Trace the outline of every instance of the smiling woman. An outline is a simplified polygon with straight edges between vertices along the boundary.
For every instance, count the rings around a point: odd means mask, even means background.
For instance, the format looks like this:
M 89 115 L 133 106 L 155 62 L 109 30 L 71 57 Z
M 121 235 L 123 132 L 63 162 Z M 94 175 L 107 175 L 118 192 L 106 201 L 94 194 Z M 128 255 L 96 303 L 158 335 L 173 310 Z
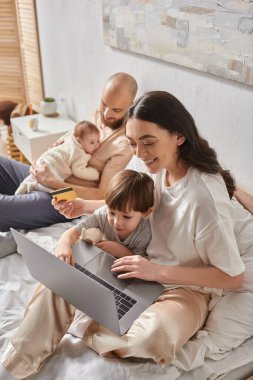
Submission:
M 204 325 L 208 313 L 226 289 L 239 289 L 245 292 L 251 292 L 251 285 L 243 275 L 247 261 L 246 255 L 253 255 L 253 220 L 240 209 L 230 200 L 235 187 L 233 179 L 228 171 L 223 170 L 218 161 L 215 152 L 199 134 L 192 117 L 182 104 L 171 94 L 161 91 L 154 91 L 146 94 L 137 100 L 129 110 L 126 119 L 126 134 L 133 152 L 143 161 L 149 172 L 155 175 L 155 200 L 154 211 L 150 217 L 152 238 L 147 250 L 148 259 L 136 256 L 128 256 L 115 260 L 111 271 L 119 273 L 118 278 L 138 278 L 155 281 L 163 284 L 166 288 L 164 293 L 133 325 L 125 336 L 118 338 L 99 326 L 86 330 L 86 344 L 103 356 L 110 356 L 112 352 L 121 357 L 135 356 L 152 359 L 161 363 L 170 363 L 181 346 Z M 246 240 L 249 248 L 245 257 L 245 248 L 240 243 Z M 222 317 L 226 323 L 230 316 L 224 312 Z M 214 318 L 216 307 L 213 308 L 210 321 Z M 219 353 L 221 348 L 218 343 L 214 349 Z M 220 309 L 224 301 L 223 297 L 218 303 Z M 207 324 L 207 332 L 211 335 L 209 328 L 212 323 Z M 226 350 L 233 346 L 226 344 Z M 147 334 L 143 334 L 142 324 Z M 151 323 L 147 327 L 147 319 Z M 175 311 L 180 309 L 180 315 Z
M 133 152 L 143 161 L 149 172 L 155 174 L 156 194 L 156 203 L 151 218 L 152 240 L 146 252 L 153 263 L 162 264 L 163 268 L 156 271 L 156 280 L 174 286 L 192 287 L 196 290 L 210 292 L 213 299 L 229 288 L 238 288 L 252 298 L 252 280 L 248 281 L 250 272 L 252 277 L 253 241 L 253 218 L 236 203 L 230 200 L 235 190 L 235 185 L 230 173 L 220 166 L 215 152 L 199 134 L 192 117 L 185 108 L 177 99 L 167 92 L 158 91 L 148 93 L 138 99 L 128 112 L 126 124 L 126 133 Z M 226 297 L 222 297 L 206 322 L 208 336 L 214 337 L 217 345 L 214 349 L 218 353 L 233 347 L 231 341 L 234 333 L 238 339 L 237 345 L 253 334 L 253 323 L 248 323 L 249 314 L 253 319 L 253 312 L 247 309 L 247 303 L 242 301 L 240 305 L 245 312 L 247 321 L 242 321 L 239 315 L 233 316 L 234 323 L 231 327 L 231 308 L 227 307 Z M 244 335 L 239 334 L 237 326 L 241 322 L 243 326 L 248 326 Z M 124 271 L 124 264 L 123 260 L 116 262 L 116 270 Z M 216 337 L 223 334 L 226 329 L 227 336 L 220 338 Z M 131 277 L 131 270 L 129 271 L 124 278 Z M 236 290 L 234 296 L 238 302 Z M 219 323 L 213 323 L 218 317 Z M 213 300 L 209 307 L 213 307 Z
M 98 326 L 93 325 L 85 333 L 85 343 L 103 356 L 117 355 L 121 357 L 137 356 L 143 358 L 148 358 L 160 363 L 171 363 L 179 349 L 189 339 L 203 326 L 207 335 L 205 349 L 211 344 L 213 357 L 234 347 L 253 334 L 253 311 L 249 309 L 243 297 L 240 308 L 247 316 L 245 322 L 240 315 L 234 315 L 231 323 L 231 310 L 234 295 L 238 303 L 238 294 L 246 294 L 253 302 L 252 265 L 249 258 L 253 258 L 253 217 L 231 200 L 235 187 L 233 179 L 228 171 L 222 169 L 218 161 L 215 152 L 199 134 L 192 117 L 179 100 L 167 92 L 156 91 L 145 94 L 137 100 L 129 110 L 126 117 L 126 134 L 132 150 L 142 161 L 155 180 L 155 199 L 154 210 L 150 217 L 152 238 L 147 250 L 147 259 L 139 256 L 128 256 L 116 259 L 111 269 L 120 279 L 137 278 L 162 283 L 166 289 L 153 305 L 147 309 L 124 336 L 118 337 Z M 242 335 L 237 327 L 240 323 L 247 328 Z M 226 296 L 220 297 L 227 291 L 231 305 L 228 309 Z M 83 213 L 88 205 L 84 203 Z M 208 318 L 209 309 L 213 310 Z

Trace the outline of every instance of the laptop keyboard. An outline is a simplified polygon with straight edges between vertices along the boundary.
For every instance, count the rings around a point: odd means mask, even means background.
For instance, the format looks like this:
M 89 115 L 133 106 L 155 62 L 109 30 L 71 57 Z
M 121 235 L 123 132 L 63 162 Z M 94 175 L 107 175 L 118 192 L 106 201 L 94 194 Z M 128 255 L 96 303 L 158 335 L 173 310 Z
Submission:
M 118 319 L 121 319 L 134 305 L 137 301 L 134 299 L 130 297 L 123 292 L 92 273 L 80 265 L 76 263 L 75 268 L 104 286 L 110 290 L 111 290 L 114 296 L 118 317 Z

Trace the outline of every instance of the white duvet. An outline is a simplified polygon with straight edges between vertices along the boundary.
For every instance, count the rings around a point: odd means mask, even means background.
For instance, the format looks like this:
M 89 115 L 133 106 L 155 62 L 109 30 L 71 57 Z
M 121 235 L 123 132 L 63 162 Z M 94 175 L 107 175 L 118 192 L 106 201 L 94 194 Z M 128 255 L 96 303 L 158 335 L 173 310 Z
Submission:
M 190 380 L 221 379 L 225 374 L 230 373 L 232 377 L 233 370 L 251 362 L 253 357 L 253 338 L 246 341 L 236 349 L 232 350 L 228 356 L 218 361 L 205 358 L 205 345 L 197 341 L 189 341 L 183 348 L 174 365 L 167 366 L 159 365 L 146 361 L 135 361 L 103 358 L 84 346 L 82 340 L 70 334 L 66 334 L 54 355 L 48 359 L 39 374 L 28 378 L 32 380 L 70 380 L 74 379 L 105 380 L 117 380 L 121 379 L 134 380 L 150 379 L 163 380 Z M 17 328 L 22 318 L 25 307 L 36 286 L 36 281 L 31 277 L 21 256 L 16 253 L 0 260 L 0 355 L 1 357 L 15 328 Z M 26 235 L 48 250 L 52 250 L 61 233 L 72 225 L 71 222 L 34 230 Z M 187 372 L 181 369 L 190 366 L 197 368 Z

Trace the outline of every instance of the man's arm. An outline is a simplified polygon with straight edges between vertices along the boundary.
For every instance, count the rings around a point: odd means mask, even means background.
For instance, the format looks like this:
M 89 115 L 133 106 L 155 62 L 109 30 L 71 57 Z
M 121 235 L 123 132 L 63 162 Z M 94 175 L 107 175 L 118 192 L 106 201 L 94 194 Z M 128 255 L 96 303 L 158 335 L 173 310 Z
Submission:
M 121 170 L 123 170 L 132 157 L 132 153 L 128 145 L 123 144 L 121 148 L 118 148 L 118 152 L 112 156 L 107 160 L 103 169 L 99 183 L 92 181 L 84 181 L 78 178 L 72 176 L 67 179 L 66 182 L 60 181 L 55 179 L 52 174 L 50 170 L 46 165 L 42 165 L 38 167 L 32 165 L 30 171 L 36 180 L 43 185 L 51 188 L 57 190 L 66 187 L 70 184 L 77 193 L 78 197 L 89 200 L 90 199 L 95 200 L 104 199 L 104 195 L 107 188 L 108 183 L 113 176 Z
M 85 214 L 90 214 L 94 212 L 94 211 L 104 205 L 104 200 L 86 200 L 79 198 L 74 199 L 76 200 L 70 201 L 62 201 L 58 202 L 53 199 L 52 204 L 56 210 L 58 210 L 60 214 L 64 215 L 66 218 L 70 218 L 70 219 L 79 217 Z
M 95 182 L 89 183 L 89 181 L 84 181 L 89 186 L 81 186 L 74 183 L 84 182 L 79 179 L 75 177 L 71 176 L 68 180 L 68 182 L 60 181 L 55 179 L 52 174 L 50 170 L 46 165 L 42 165 L 39 167 L 32 165 L 30 171 L 36 181 L 43 185 L 56 190 L 67 187 L 70 184 L 80 198 L 91 200 L 89 199 L 96 200 L 103 199 L 106 188 L 110 178 L 108 178 L 103 175 L 101 177 L 100 183 L 95 188 L 96 184 Z M 94 187 L 91 187 L 92 184 Z
M 76 178 L 72 176 L 68 178 L 67 183 L 71 185 L 76 192 L 79 197 L 85 199 L 95 199 L 93 200 L 103 199 L 108 183 L 113 176 L 121 170 L 123 170 L 131 158 L 132 154 L 130 150 L 122 154 L 118 154 L 110 158 L 106 163 L 102 172 L 100 181 L 97 185 L 93 182 L 92 184 L 94 187 L 87 186 L 87 181 L 85 186 L 83 187 L 77 184 L 77 182 L 82 182 Z

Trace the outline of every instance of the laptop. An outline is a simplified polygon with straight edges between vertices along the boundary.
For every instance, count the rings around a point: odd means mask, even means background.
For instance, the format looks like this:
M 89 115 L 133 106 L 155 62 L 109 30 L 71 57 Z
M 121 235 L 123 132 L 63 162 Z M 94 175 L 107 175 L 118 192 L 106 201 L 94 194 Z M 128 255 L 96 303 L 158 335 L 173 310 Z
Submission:
M 14 229 L 10 229 L 17 244 L 18 252 L 21 253 L 31 275 L 38 281 L 92 318 L 118 335 L 124 334 L 144 310 L 153 303 L 158 296 L 163 292 L 164 288 L 161 284 L 137 279 L 120 280 L 110 271 L 115 258 L 94 246 L 88 244 L 80 239 L 73 247 L 73 254 L 76 261 L 75 267 L 70 265 L 61 260 Z

